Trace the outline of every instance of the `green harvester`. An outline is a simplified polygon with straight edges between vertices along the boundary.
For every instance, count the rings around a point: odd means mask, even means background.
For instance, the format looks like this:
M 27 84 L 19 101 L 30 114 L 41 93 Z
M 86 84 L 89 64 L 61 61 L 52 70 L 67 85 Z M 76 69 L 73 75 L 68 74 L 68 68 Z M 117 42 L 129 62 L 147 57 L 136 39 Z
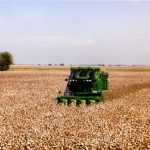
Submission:
M 102 71 L 101 71 L 99 67 L 73 67 L 71 68 L 71 72 L 68 80 L 67 78 L 66 81 L 68 81 L 66 89 L 63 96 L 61 96 L 57 97 L 58 103 L 61 103 L 69 105 L 73 103 L 77 105 L 83 104 L 87 104 L 97 103 L 103 100 L 103 97 L 102 92 L 108 90 L 108 74 Z

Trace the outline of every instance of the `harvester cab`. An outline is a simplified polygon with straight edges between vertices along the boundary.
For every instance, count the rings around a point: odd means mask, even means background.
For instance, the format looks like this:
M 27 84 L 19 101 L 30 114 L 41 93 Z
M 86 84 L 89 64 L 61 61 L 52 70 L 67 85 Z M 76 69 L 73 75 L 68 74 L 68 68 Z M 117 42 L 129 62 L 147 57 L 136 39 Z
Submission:
M 69 104 L 74 103 L 78 105 L 84 103 L 88 105 L 89 104 L 102 101 L 103 99 L 102 92 L 108 89 L 108 74 L 100 70 L 100 68 L 96 67 L 72 67 L 71 70 L 66 89 L 63 96 L 60 96 L 57 98 L 59 103 Z

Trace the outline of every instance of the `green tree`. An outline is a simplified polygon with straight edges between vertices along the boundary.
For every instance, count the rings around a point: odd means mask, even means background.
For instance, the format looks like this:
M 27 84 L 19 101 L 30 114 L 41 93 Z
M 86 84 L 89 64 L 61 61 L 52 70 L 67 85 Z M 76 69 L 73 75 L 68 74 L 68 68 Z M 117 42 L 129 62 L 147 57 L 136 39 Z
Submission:
M 0 71 L 3 71 L 8 70 L 10 65 L 13 64 L 13 58 L 12 54 L 6 51 L 4 52 L 0 52 Z

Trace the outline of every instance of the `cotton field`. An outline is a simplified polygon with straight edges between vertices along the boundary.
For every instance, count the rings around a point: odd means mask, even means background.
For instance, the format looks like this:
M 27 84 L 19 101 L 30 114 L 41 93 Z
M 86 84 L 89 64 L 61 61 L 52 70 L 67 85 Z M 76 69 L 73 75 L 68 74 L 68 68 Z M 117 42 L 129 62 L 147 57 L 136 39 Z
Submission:
M 100 103 L 87 106 L 82 106 L 78 107 L 74 106 L 66 106 L 58 105 L 56 99 L 58 95 L 59 91 L 64 91 L 66 86 L 65 78 L 67 78 L 69 74 L 69 70 L 65 69 L 54 69 L 50 70 L 37 70 L 0 72 L 0 149 L 3 150 L 62 150 L 105 150 L 146 150 L 150 149 L 150 70 L 118 70 L 108 69 L 109 77 L 109 91 L 104 93 L 104 101 Z

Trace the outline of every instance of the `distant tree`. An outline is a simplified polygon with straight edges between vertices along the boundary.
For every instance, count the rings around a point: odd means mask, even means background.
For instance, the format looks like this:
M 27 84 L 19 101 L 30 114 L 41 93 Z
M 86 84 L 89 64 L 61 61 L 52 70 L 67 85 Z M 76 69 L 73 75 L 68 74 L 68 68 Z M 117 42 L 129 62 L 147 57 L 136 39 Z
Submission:
M 98 64 L 98 66 L 105 66 L 105 64 Z
M 61 63 L 60 66 L 64 66 L 64 63 Z
M 4 71 L 9 69 L 10 65 L 13 64 L 13 58 L 12 54 L 6 51 L 4 52 L 0 52 L 0 71 Z

